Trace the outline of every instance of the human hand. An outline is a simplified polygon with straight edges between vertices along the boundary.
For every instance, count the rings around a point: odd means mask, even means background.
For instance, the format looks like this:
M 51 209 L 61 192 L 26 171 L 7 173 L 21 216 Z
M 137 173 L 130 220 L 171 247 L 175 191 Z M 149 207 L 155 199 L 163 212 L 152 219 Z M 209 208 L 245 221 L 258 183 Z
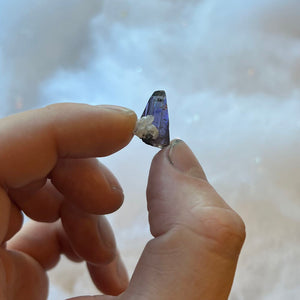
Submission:
M 128 280 L 126 271 L 117 251 L 112 231 L 104 216 L 95 216 L 115 211 L 122 204 L 123 194 L 120 185 L 111 173 L 93 157 L 108 155 L 124 147 L 131 139 L 137 116 L 131 111 L 108 106 L 92 106 L 81 104 L 56 104 L 48 107 L 11 116 L 0 120 L 0 300 L 42 300 L 47 298 L 48 285 L 46 271 L 51 268 L 58 262 L 61 253 L 75 261 L 86 261 L 90 274 L 99 288 L 110 294 L 118 294 L 126 288 Z M 49 223 L 35 223 L 16 234 L 22 225 L 21 209 L 33 220 Z
M 135 300 L 146 300 L 150 299 L 161 300 L 224 300 L 228 298 L 233 280 L 239 255 L 245 236 L 245 226 L 240 216 L 229 207 L 208 182 L 203 170 L 194 155 L 184 142 L 174 140 L 171 145 L 158 153 L 153 160 L 148 180 L 147 195 L 150 228 L 154 238 L 148 242 L 139 261 L 129 285 L 125 292 L 117 297 L 105 296 L 84 297 L 72 298 L 78 300 Z
M 117 299 L 221 299 L 227 299 L 232 283 L 240 249 L 244 239 L 244 224 L 238 215 L 228 207 L 208 183 L 201 167 L 191 152 L 183 142 L 173 142 L 171 146 L 159 152 L 154 159 L 150 172 L 147 193 L 151 233 L 156 237 L 147 244 L 128 288 Z M 105 251 L 103 244 L 90 248 L 91 237 L 98 241 L 100 236 L 96 233 L 96 220 L 84 212 L 87 208 L 77 195 L 80 191 L 93 203 L 92 207 L 98 209 L 103 203 L 90 194 L 90 189 L 76 190 L 76 182 L 89 182 L 91 173 L 87 172 L 81 179 L 82 169 L 76 166 L 74 168 L 67 163 L 66 167 L 59 168 L 58 180 L 51 180 L 66 198 L 54 197 L 59 203 L 64 228 L 57 222 L 53 224 L 38 224 L 8 244 L 8 248 L 15 248 L 29 254 L 31 257 L 25 256 L 23 265 L 18 262 L 18 258 L 14 260 L 1 250 L 0 255 L 4 262 L 9 259 L 8 267 L 4 268 L 4 273 L 10 273 L 11 265 L 31 274 L 33 279 L 18 275 L 12 283 L 18 282 L 14 290 L 11 284 L 7 290 L 11 293 L 19 289 L 21 282 L 25 287 L 28 298 L 24 298 L 24 289 L 15 299 L 45 299 L 47 285 L 44 269 L 52 267 L 58 259 L 60 253 L 64 253 L 73 260 L 84 259 L 88 261 L 88 268 L 97 286 L 108 294 L 118 294 L 126 288 L 127 282 L 125 270 L 115 250 Z M 31 197 L 27 208 L 35 218 L 40 210 L 33 208 L 42 202 L 32 201 L 41 197 L 48 203 L 51 198 L 43 194 L 38 197 Z M 100 237 L 113 241 L 112 234 L 107 226 L 99 226 L 103 229 Z M 14 191 L 13 196 L 18 200 L 18 194 L 29 193 L 37 189 L 38 184 L 34 183 L 25 191 Z M 89 150 L 100 145 L 98 141 L 92 141 Z M 66 179 L 70 173 L 73 178 L 79 176 L 77 181 Z M 81 230 L 82 226 L 86 227 L 87 239 Z M 99 299 L 114 299 L 109 296 L 99 296 Z M 63 197 L 52 188 L 50 192 Z M 101 155 L 89 152 L 88 156 Z M 47 213 L 42 217 L 51 219 Z M 64 181 L 62 185 L 59 184 L 59 178 Z M 112 205 L 114 211 L 119 205 Z M 79 299 L 91 299 L 88 297 L 80 297 Z M 38 284 L 31 281 L 39 279 Z M 106 254 L 99 257 L 97 253 Z M 48 210 L 53 206 L 48 204 Z M 126 141 L 130 140 L 130 133 Z M 37 260 L 43 268 L 38 265 Z M 133 115 L 129 118 L 134 119 Z

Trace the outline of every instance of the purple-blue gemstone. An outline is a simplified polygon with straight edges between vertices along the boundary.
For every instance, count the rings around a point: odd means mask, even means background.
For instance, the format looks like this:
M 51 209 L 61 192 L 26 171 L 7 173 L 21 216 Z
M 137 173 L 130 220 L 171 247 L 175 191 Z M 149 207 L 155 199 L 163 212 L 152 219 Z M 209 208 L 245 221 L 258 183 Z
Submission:
M 158 129 L 159 133 L 158 137 L 155 139 L 152 138 L 152 136 L 146 137 L 142 139 L 145 143 L 153 146 L 162 148 L 167 146 L 170 144 L 169 131 L 169 121 L 167 103 L 166 95 L 165 91 L 155 91 L 150 98 L 143 113 L 141 117 L 150 115 L 154 116 L 154 120 L 152 124 Z

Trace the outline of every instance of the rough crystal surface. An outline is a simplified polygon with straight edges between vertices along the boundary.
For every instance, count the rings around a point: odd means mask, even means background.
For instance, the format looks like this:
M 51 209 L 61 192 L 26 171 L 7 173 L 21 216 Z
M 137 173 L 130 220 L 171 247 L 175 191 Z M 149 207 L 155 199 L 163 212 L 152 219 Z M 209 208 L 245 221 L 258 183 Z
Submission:
M 152 124 L 157 128 L 158 132 L 158 137 L 154 137 L 150 130 L 147 135 L 141 138 L 147 144 L 157 147 L 162 148 L 167 146 L 170 144 L 169 131 L 169 120 L 167 102 L 166 95 L 165 91 L 155 91 L 150 98 L 143 113 L 141 117 L 152 116 L 154 117 Z
M 154 116 L 150 115 L 149 115 L 141 118 L 137 121 L 135 131 L 134 129 L 134 134 L 138 136 L 138 137 L 142 139 L 147 137 L 147 135 L 151 135 L 153 139 L 156 139 L 158 137 L 159 133 L 158 129 L 152 124 L 154 120 Z

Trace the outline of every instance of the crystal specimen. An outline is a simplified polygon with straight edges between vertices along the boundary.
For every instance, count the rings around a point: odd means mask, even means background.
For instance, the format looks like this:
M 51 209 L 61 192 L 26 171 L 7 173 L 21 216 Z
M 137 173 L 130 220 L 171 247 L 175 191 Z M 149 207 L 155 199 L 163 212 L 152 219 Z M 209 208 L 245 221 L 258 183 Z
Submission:
M 159 133 L 158 129 L 152 124 L 154 120 L 154 116 L 150 115 L 146 116 L 145 116 L 138 120 L 136 126 L 134 134 L 138 136 L 138 137 L 142 139 L 146 137 L 148 135 L 150 136 L 151 134 L 152 139 L 156 139 L 158 137 Z
M 169 136 L 169 121 L 167 104 L 166 95 L 165 91 L 155 91 L 150 98 L 142 115 L 140 120 L 138 120 L 135 131 L 135 134 L 141 138 L 147 144 L 157 147 L 162 148 L 169 145 L 170 141 Z

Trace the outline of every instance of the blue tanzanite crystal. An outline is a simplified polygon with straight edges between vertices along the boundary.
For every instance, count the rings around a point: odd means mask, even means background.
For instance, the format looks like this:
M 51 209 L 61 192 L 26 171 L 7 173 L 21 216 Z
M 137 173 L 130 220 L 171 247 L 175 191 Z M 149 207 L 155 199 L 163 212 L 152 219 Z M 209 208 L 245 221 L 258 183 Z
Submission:
M 151 132 L 142 137 L 142 140 L 147 144 L 157 147 L 162 148 L 167 146 L 170 144 L 169 131 L 169 121 L 167 104 L 166 95 L 165 91 L 155 91 L 150 98 L 143 113 L 141 117 L 153 116 L 154 118 L 152 124 L 156 127 L 158 131 L 158 136 L 157 134 L 153 135 Z

